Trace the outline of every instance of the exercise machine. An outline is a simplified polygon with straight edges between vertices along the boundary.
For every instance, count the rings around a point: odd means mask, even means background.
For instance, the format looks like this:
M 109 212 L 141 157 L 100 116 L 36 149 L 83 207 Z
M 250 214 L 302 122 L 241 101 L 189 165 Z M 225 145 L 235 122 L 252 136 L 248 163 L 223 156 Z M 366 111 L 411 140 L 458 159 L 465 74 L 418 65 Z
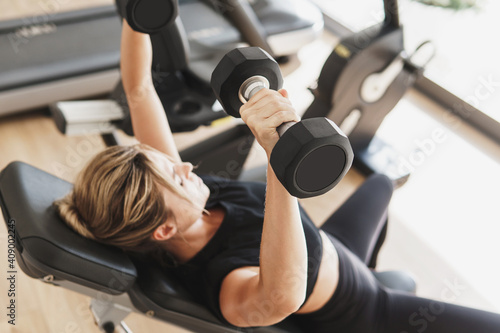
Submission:
M 120 55 L 121 17 L 117 14 L 116 6 L 102 6 L 87 9 L 23 18 L 0 22 L 0 116 L 30 109 L 43 107 L 61 100 L 70 100 L 107 95 L 113 91 L 119 80 L 119 63 Z M 179 5 L 179 15 L 189 50 L 187 55 L 194 76 L 204 78 L 208 83 L 211 71 L 210 59 L 215 56 L 213 67 L 218 60 L 216 55 L 220 52 L 220 57 L 226 52 L 245 42 L 240 31 L 232 25 L 222 12 L 219 2 L 190 0 L 180 0 Z M 255 13 L 267 37 L 268 44 L 281 56 L 293 54 L 302 46 L 318 37 L 322 31 L 323 23 L 320 11 L 306 0 L 285 0 L 288 5 L 281 8 L 284 0 L 257 0 L 251 2 L 251 8 Z M 159 73 L 156 77 L 158 81 L 166 80 L 163 73 Z M 193 107 L 194 103 L 186 103 L 182 108 L 188 109 Z M 291 39 L 297 43 L 290 43 Z
M 404 47 L 403 28 L 399 21 L 398 4 L 397 0 L 384 0 L 384 9 L 385 17 L 382 22 L 342 39 L 336 46 L 323 66 L 316 86 L 313 90 L 314 100 L 302 118 L 325 116 L 335 122 L 348 136 L 355 154 L 354 166 L 366 174 L 383 173 L 390 177 L 398 187 L 407 181 L 409 174 L 398 169 L 399 154 L 394 148 L 375 136 L 376 132 L 384 119 L 406 92 L 423 73 L 425 64 L 431 60 L 434 54 L 431 44 L 427 41 L 421 44 L 410 57 Z
M 0 116 L 29 109 L 47 106 L 48 104 L 61 100 L 82 98 L 110 92 L 119 80 L 119 53 L 121 26 L 114 6 L 104 6 L 54 14 L 31 17 L 0 22 Z

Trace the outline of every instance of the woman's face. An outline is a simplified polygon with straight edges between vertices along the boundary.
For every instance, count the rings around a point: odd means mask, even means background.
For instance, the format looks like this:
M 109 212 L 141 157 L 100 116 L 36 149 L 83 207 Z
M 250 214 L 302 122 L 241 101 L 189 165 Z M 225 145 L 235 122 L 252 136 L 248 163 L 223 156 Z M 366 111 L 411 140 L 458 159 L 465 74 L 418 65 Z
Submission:
M 161 153 L 151 152 L 150 157 L 161 169 L 166 171 L 167 177 L 171 177 L 173 181 L 178 184 L 181 189 L 186 195 L 197 207 L 179 196 L 175 193 L 165 188 L 165 193 L 166 203 L 175 217 L 175 221 L 178 231 L 184 232 L 198 220 L 202 216 L 204 208 L 210 193 L 209 189 L 197 175 L 192 172 L 193 168 L 193 164 L 184 162 L 180 163 L 174 163 L 169 160 L 166 155 Z

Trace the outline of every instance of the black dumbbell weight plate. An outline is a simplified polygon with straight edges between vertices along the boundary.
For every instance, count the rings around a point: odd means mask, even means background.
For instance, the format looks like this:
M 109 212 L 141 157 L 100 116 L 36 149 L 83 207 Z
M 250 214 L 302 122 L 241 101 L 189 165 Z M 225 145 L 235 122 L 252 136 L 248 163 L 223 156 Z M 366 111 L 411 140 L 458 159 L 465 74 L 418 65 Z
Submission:
M 129 0 L 126 8 L 127 14 L 127 21 L 134 30 L 149 34 L 158 32 L 163 28 L 172 23 L 178 15 L 178 11 L 176 3 L 171 0 Z
M 230 115 L 234 117 L 240 117 L 239 110 L 243 104 L 239 98 L 239 90 L 244 81 L 253 76 L 264 76 L 269 82 L 269 88 L 273 90 L 282 89 L 283 81 L 279 66 L 269 55 L 259 48 L 255 47 L 248 47 L 233 50 L 226 54 L 217 66 L 212 74 L 211 83 L 215 94 L 217 98 L 221 103 L 225 111 Z
M 271 155 L 271 164 L 277 177 L 291 194 L 299 198 L 305 198 L 324 194 L 334 187 L 344 176 L 352 165 L 353 153 L 348 139 L 332 122 L 325 118 L 311 118 L 303 120 L 289 128 L 283 135 L 275 146 Z

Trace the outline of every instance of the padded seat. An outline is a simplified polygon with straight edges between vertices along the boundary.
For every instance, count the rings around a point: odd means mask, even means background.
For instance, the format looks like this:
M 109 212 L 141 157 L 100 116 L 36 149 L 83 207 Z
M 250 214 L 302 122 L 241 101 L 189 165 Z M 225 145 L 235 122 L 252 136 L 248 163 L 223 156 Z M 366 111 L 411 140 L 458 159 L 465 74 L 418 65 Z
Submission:
M 197 330 L 191 326 L 191 329 L 202 332 L 221 332 L 221 322 L 209 311 L 204 307 L 197 303 L 194 299 L 180 284 L 174 277 L 170 276 L 156 264 L 152 263 L 136 262 L 138 272 L 139 276 L 134 288 L 128 293 L 134 306 L 142 312 L 154 311 L 155 316 L 171 323 L 184 327 L 187 325 L 193 325 L 194 320 L 203 320 L 203 330 Z M 232 327 L 224 327 L 224 332 L 257 332 L 261 333 L 294 332 L 301 333 L 290 318 L 278 324 L 270 327 L 263 327 L 247 329 Z
M 52 275 L 57 279 L 70 281 L 111 294 L 120 294 L 130 289 L 137 278 L 137 271 L 130 259 L 119 249 L 94 242 L 75 233 L 60 219 L 53 205 L 53 201 L 64 196 L 72 188 L 71 184 L 22 162 L 13 162 L 6 167 L 0 175 L 0 199 L 4 220 L 15 219 L 17 259 L 23 271 L 31 277 L 40 279 Z M 121 283 L 116 283 L 119 276 Z

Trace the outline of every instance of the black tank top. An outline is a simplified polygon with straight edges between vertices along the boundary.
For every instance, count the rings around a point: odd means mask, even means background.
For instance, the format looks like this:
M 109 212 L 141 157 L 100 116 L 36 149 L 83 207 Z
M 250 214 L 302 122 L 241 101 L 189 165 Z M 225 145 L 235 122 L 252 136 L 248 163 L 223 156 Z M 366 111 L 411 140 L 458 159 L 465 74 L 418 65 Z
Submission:
M 173 268 L 174 273 L 190 293 L 196 297 L 199 302 L 207 306 L 223 323 L 230 324 L 223 318 L 219 304 L 219 296 L 221 284 L 225 276 L 235 269 L 246 266 L 259 266 L 260 246 L 263 225 L 266 184 L 262 183 L 233 181 L 211 176 L 202 176 L 203 180 L 210 190 L 210 196 L 206 204 L 207 209 L 220 205 L 225 208 L 226 214 L 219 228 L 203 249 L 187 262 Z M 300 206 L 300 212 L 305 234 L 308 254 L 308 275 L 306 297 L 306 301 L 311 294 L 317 278 L 322 256 L 322 240 L 318 229 Z

